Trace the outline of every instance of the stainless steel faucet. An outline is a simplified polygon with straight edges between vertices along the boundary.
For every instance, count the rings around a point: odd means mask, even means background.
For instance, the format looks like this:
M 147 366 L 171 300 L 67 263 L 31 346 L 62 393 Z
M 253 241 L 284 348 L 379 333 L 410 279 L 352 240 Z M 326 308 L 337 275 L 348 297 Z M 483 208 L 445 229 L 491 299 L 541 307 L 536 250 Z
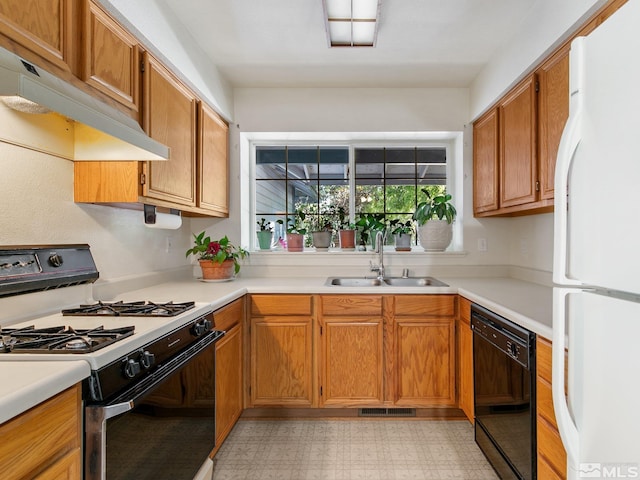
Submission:
M 377 279 L 382 280 L 385 274 L 384 261 L 384 243 L 383 239 L 384 237 L 382 231 L 377 231 L 375 239 L 375 251 L 378 255 L 378 265 L 370 264 L 371 271 L 378 271 Z

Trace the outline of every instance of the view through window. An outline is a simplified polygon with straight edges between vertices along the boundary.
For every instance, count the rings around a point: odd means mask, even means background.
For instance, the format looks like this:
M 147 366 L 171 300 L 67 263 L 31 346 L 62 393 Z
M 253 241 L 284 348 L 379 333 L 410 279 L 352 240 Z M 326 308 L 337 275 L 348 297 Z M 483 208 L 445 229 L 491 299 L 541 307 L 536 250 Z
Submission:
M 320 230 L 329 224 L 335 232 L 340 226 L 341 215 L 343 219 L 342 225 L 375 221 L 383 223 L 388 233 L 399 223 L 409 222 L 418 202 L 427 199 L 421 189 L 426 189 L 432 194 L 445 192 L 447 183 L 447 151 L 445 147 L 416 146 L 391 147 L 304 145 L 255 146 L 255 218 L 258 224 L 262 218 L 275 230 L 273 240 L 274 247 L 280 238 L 285 239 L 287 219 L 292 220 L 297 212 L 304 212 L 304 226 L 308 232 Z

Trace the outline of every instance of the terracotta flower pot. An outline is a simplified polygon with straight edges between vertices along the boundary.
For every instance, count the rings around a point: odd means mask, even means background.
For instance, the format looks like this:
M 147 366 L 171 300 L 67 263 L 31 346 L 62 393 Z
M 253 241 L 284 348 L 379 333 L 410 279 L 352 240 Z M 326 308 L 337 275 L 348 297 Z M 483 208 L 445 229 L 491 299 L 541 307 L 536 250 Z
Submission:
M 210 260 L 199 260 L 200 265 L 202 272 L 202 278 L 205 280 L 221 280 L 232 279 L 234 276 L 235 265 L 233 260 L 229 259 L 221 263 Z
M 304 235 L 300 234 L 291 233 L 287 233 L 287 250 L 290 252 L 302 252 L 304 245 Z
M 340 248 L 343 250 L 355 250 L 355 234 L 357 232 L 353 229 L 347 229 L 345 230 L 339 230 L 339 236 Z

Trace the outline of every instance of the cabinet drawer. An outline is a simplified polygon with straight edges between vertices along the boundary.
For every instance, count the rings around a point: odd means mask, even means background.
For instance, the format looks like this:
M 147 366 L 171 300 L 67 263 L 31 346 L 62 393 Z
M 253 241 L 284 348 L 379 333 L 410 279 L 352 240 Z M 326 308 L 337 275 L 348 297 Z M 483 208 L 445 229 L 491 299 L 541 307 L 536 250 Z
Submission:
M 251 316 L 281 315 L 311 315 L 312 307 L 311 296 L 307 295 L 251 295 Z
M 348 295 L 327 295 L 321 297 L 322 315 L 327 316 L 332 316 L 341 315 L 346 316 L 355 315 L 382 316 L 382 296 L 366 295 L 358 295 L 354 296 Z
M 472 302 L 467 299 L 463 297 L 459 297 L 458 302 L 459 300 L 459 317 L 462 322 L 467 325 L 470 325 L 471 314 L 470 310 Z
M 229 331 L 234 326 L 242 321 L 243 315 L 243 300 L 241 299 L 230 304 L 215 312 L 214 313 L 214 323 L 215 329 L 220 330 Z
M 451 295 L 394 295 L 395 313 L 396 316 L 455 316 L 455 296 Z
M 567 462 L 565 450 L 558 432 L 556 429 L 542 418 L 538 417 L 537 428 L 537 439 L 538 457 L 543 456 L 548 464 L 557 472 L 565 472 Z

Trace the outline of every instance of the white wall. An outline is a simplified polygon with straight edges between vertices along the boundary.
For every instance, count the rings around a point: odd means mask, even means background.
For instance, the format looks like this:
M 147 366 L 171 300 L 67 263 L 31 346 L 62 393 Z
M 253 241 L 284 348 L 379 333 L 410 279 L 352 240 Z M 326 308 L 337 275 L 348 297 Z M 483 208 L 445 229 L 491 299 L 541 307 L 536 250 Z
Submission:
M 188 30 L 173 18 L 173 15 L 161 0 L 134 1 L 128 0 L 98 0 L 108 11 L 140 39 L 151 52 L 166 63 L 175 67 L 174 71 L 179 72 L 182 79 L 226 119 L 233 119 L 233 94 L 231 86 L 219 73 L 216 67 L 208 58 L 192 38 Z
M 231 127 L 231 195 L 230 218 L 213 222 L 202 219 L 193 219 L 193 229 L 206 228 L 216 236 L 225 234 L 239 239 L 241 229 L 240 218 L 241 204 L 240 177 L 248 172 L 241 172 L 239 150 L 240 132 L 398 132 L 435 131 L 463 132 L 463 190 L 464 208 L 460 218 L 463 223 L 466 255 L 426 260 L 442 264 L 471 265 L 503 265 L 509 262 L 509 245 L 508 220 L 502 219 L 477 220 L 472 217 L 472 160 L 471 128 L 465 124 L 469 117 L 467 89 L 390 89 L 310 88 L 290 89 L 272 88 L 266 89 L 248 88 L 234 90 L 235 123 Z M 487 252 L 477 252 L 478 237 L 487 238 L 489 247 Z M 268 262 L 263 256 L 258 260 L 254 254 L 253 264 Z M 368 255 L 363 261 L 368 262 Z
M 476 118 L 504 94 L 511 87 L 572 33 L 590 16 L 608 0 L 539 0 L 533 3 L 530 13 L 520 27 L 515 37 L 511 39 L 496 53 L 488 64 L 480 73 L 471 86 L 470 91 L 470 118 Z
M 0 245 L 20 245 L 82 243 L 89 243 L 102 280 L 112 280 L 150 272 L 167 271 L 187 265 L 184 255 L 189 243 L 189 221 L 179 230 L 151 230 L 143 226 L 143 220 L 141 211 L 126 210 L 103 206 L 74 204 L 73 199 L 73 162 L 51 155 L 30 150 L 0 141 L 0 202 L 2 210 L 0 222 Z M 166 251 L 168 237 L 171 242 L 170 252 Z

